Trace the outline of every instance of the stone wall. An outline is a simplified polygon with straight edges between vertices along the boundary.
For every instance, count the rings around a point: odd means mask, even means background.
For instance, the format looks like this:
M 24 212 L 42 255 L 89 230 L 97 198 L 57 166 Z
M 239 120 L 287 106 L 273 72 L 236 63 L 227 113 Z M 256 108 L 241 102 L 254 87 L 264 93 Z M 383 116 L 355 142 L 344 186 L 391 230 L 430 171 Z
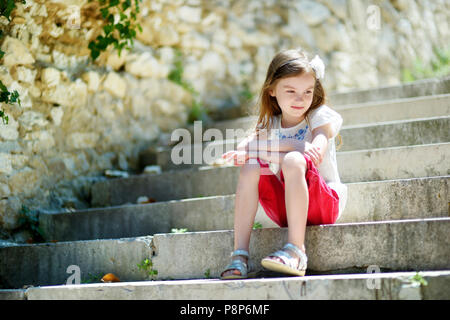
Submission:
M 21 105 L 2 105 L 9 118 L 9 125 L 0 124 L 0 237 L 23 241 L 29 238 L 19 214 L 23 206 L 32 211 L 56 211 L 89 208 L 91 184 L 108 169 L 137 172 L 137 153 L 177 128 L 185 126 L 194 98 L 211 112 L 242 105 L 251 97 L 255 97 L 263 81 L 268 64 L 275 53 L 281 49 L 302 46 L 312 54 L 319 54 L 326 64 L 325 87 L 328 91 L 344 91 L 350 89 L 400 84 L 402 68 L 411 67 L 418 56 L 427 64 L 434 58 L 433 47 L 444 48 L 450 43 L 448 27 L 450 3 L 444 0 L 412 0 L 380 1 L 342 0 L 229 0 L 143 0 L 139 17 L 144 32 L 138 34 L 133 51 L 123 51 L 120 57 L 114 52 L 103 53 L 95 63 L 89 63 L 88 43 L 99 34 L 100 17 L 96 1 L 76 0 L 28 0 L 12 13 L 12 21 L 0 20 L 1 28 L 7 33 L 0 48 L 6 53 L 0 66 L 0 78 L 7 87 L 20 93 Z M 199 93 L 197 97 L 179 85 L 168 80 L 168 74 L 173 68 L 177 52 L 181 53 L 185 80 Z M 71 21 L 74 8 L 80 11 L 79 28 Z

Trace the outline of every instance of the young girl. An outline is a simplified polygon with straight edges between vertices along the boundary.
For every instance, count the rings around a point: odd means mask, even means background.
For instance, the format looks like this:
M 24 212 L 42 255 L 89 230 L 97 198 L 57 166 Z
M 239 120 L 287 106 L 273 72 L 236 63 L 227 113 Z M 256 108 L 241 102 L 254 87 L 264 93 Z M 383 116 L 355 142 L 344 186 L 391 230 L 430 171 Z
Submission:
M 333 224 L 344 209 L 347 197 L 347 187 L 340 181 L 336 160 L 335 139 L 342 125 L 342 119 L 340 115 L 325 104 L 325 93 L 320 80 L 324 75 L 324 64 L 318 55 L 311 62 L 304 51 L 299 49 L 282 51 L 275 56 L 269 66 L 264 84 L 261 91 L 259 117 L 254 133 L 242 141 L 235 150 L 226 153 L 221 156 L 227 160 L 233 160 L 235 164 L 241 166 L 235 201 L 234 234 L 234 251 L 232 255 L 232 263 L 227 266 L 221 274 L 222 279 L 246 278 L 248 275 L 249 241 L 259 201 L 269 218 L 282 227 L 288 227 L 288 242 L 282 249 L 271 254 L 261 261 L 262 266 L 270 270 L 292 275 L 304 276 L 307 265 L 306 249 L 304 245 L 306 225 Z

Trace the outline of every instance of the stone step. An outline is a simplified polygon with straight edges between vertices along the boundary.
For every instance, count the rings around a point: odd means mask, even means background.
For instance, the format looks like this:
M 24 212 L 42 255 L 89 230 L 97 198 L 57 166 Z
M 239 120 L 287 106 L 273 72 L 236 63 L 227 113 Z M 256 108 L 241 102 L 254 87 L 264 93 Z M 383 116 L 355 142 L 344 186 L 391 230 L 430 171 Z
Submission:
M 378 101 L 414 97 L 427 96 L 443 94 L 448 94 L 450 91 L 450 76 L 446 76 L 444 77 L 420 80 L 408 83 L 404 83 L 396 86 L 385 86 L 362 90 L 353 90 L 346 92 L 342 92 L 338 93 L 334 92 L 329 95 L 330 105 L 346 105 L 369 102 L 370 101 Z
M 433 218 L 431 219 L 421 219 L 311 226 L 307 227 L 305 243 L 308 256 L 308 274 L 325 274 L 338 271 L 345 274 L 350 269 L 352 274 L 355 269 L 365 269 L 370 265 L 376 265 L 383 269 L 395 271 L 428 270 L 450 270 L 450 251 L 448 231 L 450 226 L 450 218 Z M 175 234 L 155 234 L 153 238 L 155 253 L 152 259 L 154 268 L 158 271 L 158 279 L 172 278 L 179 279 L 202 278 L 207 270 L 212 277 L 219 277 L 220 273 L 230 260 L 229 255 L 233 248 L 234 232 L 230 231 L 216 231 Z M 250 258 L 253 262 L 256 271 L 262 270 L 261 259 L 279 249 L 287 242 L 288 228 L 266 228 L 253 230 L 250 245 Z
M 64 241 L 132 237 L 171 232 L 171 228 L 186 229 L 190 232 L 199 231 L 225 230 L 233 229 L 235 194 L 178 200 L 164 201 L 148 204 L 135 204 L 58 213 L 41 213 L 39 217 L 39 225 L 44 234 L 47 241 L 55 240 Z M 448 200 L 450 176 L 443 177 L 421 178 L 347 184 L 349 196 L 345 210 L 336 223 L 391 220 L 438 217 L 448 217 Z M 259 222 L 264 227 L 277 227 L 266 215 L 259 203 L 255 221 Z
M 450 116 L 396 121 L 349 126 L 344 126 L 340 132 L 342 139 L 343 145 L 338 148 L 338 152 L 366 149 L 382 148 L 437 143 L 450 142 Z M 189 138 L 176 146 L 172 147 L 151 147 L 141 152 L 139 156 L 140 165 L 144 167 L 147 165 L 157 165 L 161 166 L 163 170 L 178 169 L 195 166 L 210 165 L 221 159 L 221 155 L 226 152 L 231 150 L 235 150 L 242 138 L 236 139 L 218 140 L 211 142 L 196 143 L 190 144 L 194 141 Z
M 450 94 L 437 95 L 397 99 L 393 100 L 368 102 L 346 106 L 339 106 L 333 107 L 343 118 L 343 124 L 347 126 L 371 123 L 401 120 L 410 120 L 424 118 L 447 116 L 450 114 Z M 203 127 L 203 134 L 207 129 L 214 128 L 220 130 L 224 138 L 226 138 L 226 129 L 234 129 L 232 130 L 242 129 L 246 131 L 255 127 L 258 117 L 256 116 L 249 116 L 235 119 L 217 122 L 212 125 Z M 194 124 L 187 128 L 194 136 Z
M 119 205 L 129 202 L 134 204 L 139 196 L 146 195 L 160 201 L 207 196 L 233 194 L 237 184 L 240 170 L 239 166 L 224 166 L 220 167 L 206 166 L 181 170 L 174 170 L 155 175 L 144 174 L 131 176 L 127 178 L 119 178 L 100 181 L 94 184 L 91 191 L 93 207 L 112 206 Z M 450 174 L 446 159 L 450 158 L 450 143 L 435 144 L 365 150 L 338 152 L 337 157 L 338 169 L 343 183 L 402 179 L 424 177 L 441 176 Z M 423 155 L 433 155 L 432 157 Z
M 343 142 L 343 146 L 338 150 L 343 151 L 401 146 L 425 144 L 446 142 L 450 142 L 450 116 L 420 119 L 385 122 L 374 124 L 368 124 L 349 126 L 344 127 L 340 132 Z
M 140 269 L 137 265 L 142 263 L 145 259 L 152 257 L 152 236 L 143 237 L 64 242 L 33 244 L 15 244 L 0 246 L 0 287 L 7 288 L 21 288 L 25 285 L 58 285 L 65 284 L 74 271 L 67 273 L 68 266 L 74 265 L 80 268 L 82 284 L 94 277 L 98 280 L 104 275 L 111 272 L 118 276 L 121 280 L 132 281 L 146 280 L 148 276 L 146 272 Z
M 70 276 L 67 272 L 69 266 L 76 265 L 81 273 L 81 280 L 90 275 L 102 275 L 112 272 L 123 281 L 149 280 L 150 275 L 144 270 L 140 270 L 137 265 L 149 258 L 152 262 L 152 270 L 158 271 L 155 280 L 174 279 L 192 279 L 205 278 L 206 274 L 216 279 L 229 260 L 229 255 L 233 247 L 233 230 L 174 234 L 158 234 L 146 237 L 20 245 L 0 247 L 0 277 L 3 288 L 20 288 L 24 285 L 58 285 L 65 284 Z M 425 270 L 450 270 L 450 250 L 448 232 L 450 225 L 450 218 L 423 219 L 362 223 L 308 226 L 305 241 L 308 257 L 308 274 L 347 273 L 356 269 L 364 270 L 370 265 L 377 265 L 381 270 L 398 271 Z M 263 270 L 259 262 L 265 256 L 280 248 L 287 240 L 287 228 L 268 228 L 253 230 L 250 245 L 250 254 L 256 271 Z
M 224 281 L 216 279 L 159 281 L 150 281 L 111 283 L 101 283 L 77 285 L 36 287 L 20 290 L 0 290 L 0 299 L 29 300 L 174 300 L 312 300 L 342 300 L 346 299 L 365 300 L 435 300 L 450 299 L 450 271 L 403 272 L 389 272 L 358 274 L 332 275 L 320 275 L 312 276 L 233 280 Z M 234 309 L 215 308 L 213 314 L 230 315 Z M 182 312 L 180 308 L 171 312 L 174 317 Z M 258 309 L 252 313 L 258 312 L 262 315 L 264 309 Z M 170 311 L 166 310 L 168 316 Z
M 366 102 L 357 104 L 338 106 L 335 109 L 340 113 L 344 120 L 344 125 L 356 125 L 358 124 L 391 121 L 400 120 L 409 120 L 423 118 L 444 116 L 450 114 L 450 94 L 446 94 L 408 98 L 380 101 Z
M 329 92 L 328 95 L 329 104 L 336 107 L 371 102 L 426 96 L 430 96 L 450 93 L 450 76 L 446 76 L 439 78 L 425 79 L 407 83 L 391 86 L 384 86 L 375 88 L 363 89 L 357 89 L 345 92 Z M 253 112 L 252 106 L 235 106 L 237 107 L 223 108 L 215 112 L 211 115 L 213 119 L 217 121 L 242 117 L 247 116 Z

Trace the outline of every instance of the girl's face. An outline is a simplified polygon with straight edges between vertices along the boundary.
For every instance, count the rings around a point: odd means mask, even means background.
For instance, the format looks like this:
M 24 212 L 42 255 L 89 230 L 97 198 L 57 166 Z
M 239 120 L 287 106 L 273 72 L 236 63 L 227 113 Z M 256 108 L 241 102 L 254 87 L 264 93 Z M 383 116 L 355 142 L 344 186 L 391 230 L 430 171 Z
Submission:
M 305 117 L 306 112 L 312 104 L 313 96 L 314 92 L 315 78 L 311 73 L 305 73 L 301 75 L 283 78 L 278 81 L 274 89 L 269 91 L 269 94 L 277 99 L 278 104 L 282 111 L 282 115 L 283 123 L 292 126 L 302 121 Z

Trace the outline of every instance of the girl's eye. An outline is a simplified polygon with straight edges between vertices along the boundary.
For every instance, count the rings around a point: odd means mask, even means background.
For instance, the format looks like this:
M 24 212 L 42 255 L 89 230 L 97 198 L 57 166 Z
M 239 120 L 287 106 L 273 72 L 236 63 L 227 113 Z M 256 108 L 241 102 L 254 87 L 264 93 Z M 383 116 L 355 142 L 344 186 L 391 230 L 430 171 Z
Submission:
M 311 91 L 307 91 L 306 94 L 311 94 L 313 92 Z
M 292 90 L 288 90 L 287 93 L 294 93 L 294 91 Z

